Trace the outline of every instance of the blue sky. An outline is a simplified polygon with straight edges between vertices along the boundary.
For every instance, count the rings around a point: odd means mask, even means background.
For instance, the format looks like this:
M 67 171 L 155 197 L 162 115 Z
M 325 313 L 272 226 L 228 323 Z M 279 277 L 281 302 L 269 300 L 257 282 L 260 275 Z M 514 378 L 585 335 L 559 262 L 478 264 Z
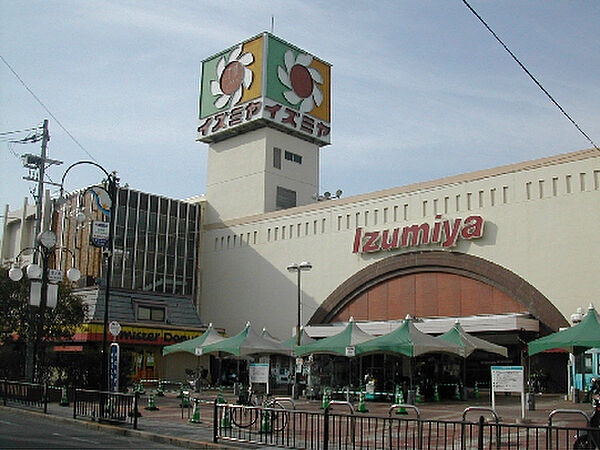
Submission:
M 522 71 L 460 0 L 369 1 L 359 2 L 333 1 L 127 1 L 97 0 L 75 1 L 0 1 L 0 54 L 94 159 L 109 170 L 118 170 L 122 182 L 137 189 L 182 199 L 205 192 L 207 144 L 195 142 L 198 110 L 198 88 L 201 60 L 271 27 L 272 14 L 275 34 L 331 63 L 333 92 L 332 144 L 321 150 L 321 191 L 342 189 L 346 196 L 592 147 Z M 597 37 L 597 25 L 600 20 L 600 2 L 589 0 L 574 1 L 470 0 L 477 11 L 592 139 L 600 144 L 600 41 Z M 49 157 L 64 161 L 65 165 L 49 169 L 50 178 L 58 182 L 68 164 L 91 157 L 69 138 L 0 60 L 0 133 L 39 125 L 47 117 L 50 123 Z M 27 174 L 18 157 L 22 152 L 39 153 L 39 145 L 11 145 L 0 141 L 0 205 L 10 204 L 12 209 L 19 208 L 32 185 L 21 178 Z M 67 176 L 66 189 L 74 189 L 101 180 L 100 172 L 92 168 L 76 168 Z

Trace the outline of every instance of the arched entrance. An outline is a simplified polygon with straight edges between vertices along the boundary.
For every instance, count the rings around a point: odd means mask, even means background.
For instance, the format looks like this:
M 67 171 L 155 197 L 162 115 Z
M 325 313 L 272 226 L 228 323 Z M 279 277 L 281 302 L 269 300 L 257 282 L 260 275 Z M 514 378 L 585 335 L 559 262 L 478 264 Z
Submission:
M 359 321 L 381 321 L 402 319 L 408 314 L 414 317 L 459 317 L 489 314 L 516 313 L 528 313 L 539 320 L 541 334 L 546 334 L 568 324 L 565 318 L 547 298 L 528 282 L 508 269 L 481 258 L 457 252 L 435 251 L 424 251 L 395 255 L 369 265 L 349 278 L 330 294 L 311 318 L 307 325 L 314 325 L 347 321 L 352 316 Z M 462 373 L 468 386 L 473 386 L 475 381 L 489 382 L 489 367 L 473 357 L 464 362 L 444 355 L 435 357 L 435 364 L 425 355 L 412 362 L 414 371 L 418 379 L 449 379 L 458 380 L 458 372 Z M 355 375 L 368 371 L 378 380 L 391 380 L 395 383 L 405 383 L 408 363 L 397 356 L 381 354 L 361 358 L 360 369 L 348 370 Z M 532 333 L 512 328 L 512 330 L 485 333 L 484 338 L 507 347 L 512 364 L 525 365 L 524 342 L 536 337 Z M 548 373 L 552 367 L 565 364 L 564 355 L 556 355 L 545 362 L 543 369 Z M 553 383 L 554 389 L 560 391 L 566 384 L 563 371 L 554 375 Z M 390 386 L 377 386 L 385 390 Z
M 345 321 L 352 315 L 358 320 L 389 320 L 402 319 L 408 314 L 419 317 L 432 316 L 446 316 L 453 317 L 482 314 L 495 314 L 515 312 L 528 312 L 540 321 L 540 326 L 548 331 L 556 331 L 559 327 L 568 325 L 567 321 L 554 305 L 532 285 L 511 271 L 482 258 L 457 252 L 426 251 L 408 253 L 392 256 L 366 267 L 349 278 L 330 294 L 310 319 L 307 325 Z

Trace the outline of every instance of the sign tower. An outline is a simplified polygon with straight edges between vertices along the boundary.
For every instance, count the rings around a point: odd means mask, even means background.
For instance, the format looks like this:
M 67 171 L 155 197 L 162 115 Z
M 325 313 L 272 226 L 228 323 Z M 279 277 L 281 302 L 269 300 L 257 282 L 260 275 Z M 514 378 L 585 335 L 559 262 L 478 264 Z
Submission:
M 208 224 L 312 203 L 319 190 L 319 148 L 330 143 L 331 102 L 331 65 L 269 33 L 265 32 L 204 60 L 200 85 L 198 140 L 209 144 L 206 197 L 208 201 L 206 216 Z

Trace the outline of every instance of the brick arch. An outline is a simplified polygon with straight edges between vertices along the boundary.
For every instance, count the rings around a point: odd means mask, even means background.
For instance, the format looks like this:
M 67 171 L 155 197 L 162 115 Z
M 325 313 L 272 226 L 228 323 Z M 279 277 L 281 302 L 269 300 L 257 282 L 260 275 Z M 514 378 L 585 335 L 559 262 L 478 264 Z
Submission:
M 552 331 L 569 324 L 554 305 L 533 286 L 510 270 L 482 258 L 457 252 L 429 251 L 415 252 L 392 256 L 372 264 L 350 277 L 331 293 L 309 320 L 309 325 L 347 320 L 353 314 L 357 320 L 390 320 L 403 318 L 407 313 L 413 316 L 458 316 L 482 314 L 518 312 L 529 312 Z

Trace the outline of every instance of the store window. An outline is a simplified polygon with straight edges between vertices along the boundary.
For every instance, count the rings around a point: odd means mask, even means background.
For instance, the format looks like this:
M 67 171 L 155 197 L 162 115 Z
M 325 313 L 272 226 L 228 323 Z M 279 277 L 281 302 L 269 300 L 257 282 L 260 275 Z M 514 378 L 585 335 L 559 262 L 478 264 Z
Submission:
M 144 321 L 161 322 L 165 322 L 165 307 L 161 306 L 139 305 L 137 307 L 137 320 Z

